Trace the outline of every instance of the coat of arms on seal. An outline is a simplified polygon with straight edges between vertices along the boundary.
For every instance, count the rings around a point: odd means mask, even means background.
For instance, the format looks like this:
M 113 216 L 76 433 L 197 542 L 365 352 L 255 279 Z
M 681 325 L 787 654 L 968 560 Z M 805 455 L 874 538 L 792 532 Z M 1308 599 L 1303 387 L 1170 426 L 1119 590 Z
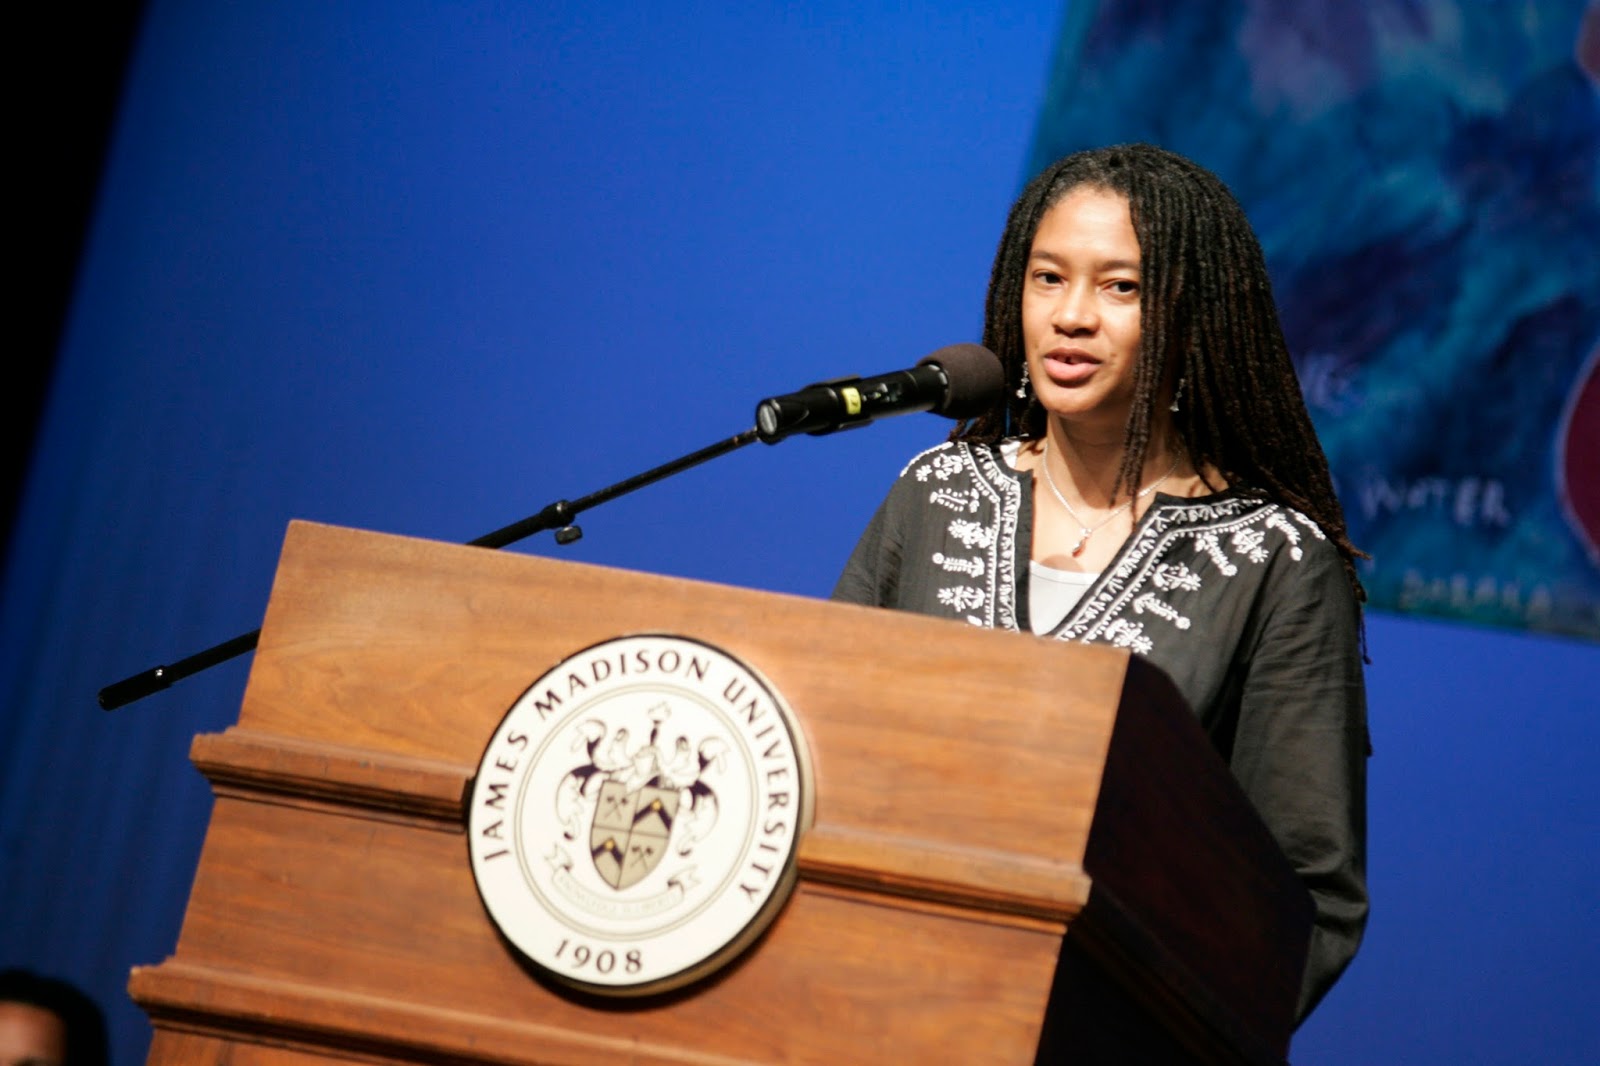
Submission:
M 721 650 L 683 636 L 649 635 L 613 639 L 572 656 L 539 678 L 508 713 L 486 748 L 473 788 L 468 821 L 471 864 L 487 911 L 512 945 L 552 978 L 594 992 L 642 995 L 679 986 L 718 967 L 755 938 L 780 909 L 793 885 L 795 844 L 810 821 L 811 787 L 803 734 L 781 699 L 748 667 Z
M 687 736 L 678 734 L 669 756 L 661 750 L 663 727 L 672 715 L 670 704 L 662 701 L 647 712 L 652 725 L 649 737 L 631 748 L 628 728 L 620 725 L 612 734 L 600 719 L 588 719 L 578 726 L 587 759 L 562 778 L 555 797 L 555 812 L 569 842 L 578 839 L 581 823 L 589 823 L 590 856 L 603 880 L 618 890 L 632 886 L 658 866 L 671 845 L 685 857 L 715 825 L 719 806 L 712 778 L 726 769 L 728 743 L 717 735 L 693 745 Z

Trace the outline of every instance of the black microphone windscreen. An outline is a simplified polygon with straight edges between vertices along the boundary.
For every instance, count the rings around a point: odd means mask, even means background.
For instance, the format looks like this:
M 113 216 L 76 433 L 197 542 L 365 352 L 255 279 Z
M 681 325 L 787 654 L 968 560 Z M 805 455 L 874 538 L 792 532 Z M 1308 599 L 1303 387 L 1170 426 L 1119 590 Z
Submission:
M 988 349 L 978 344 L 966 343 L 941 348 L 920 360 L 919 365 L 937 365 L 943 370 L 948 382 L 944 402 L 935 408 L 936 413 L 955 419 L 963 419 L 977 416 L 997 402 L 1005 387 L 1004 372 L 998 357 Z

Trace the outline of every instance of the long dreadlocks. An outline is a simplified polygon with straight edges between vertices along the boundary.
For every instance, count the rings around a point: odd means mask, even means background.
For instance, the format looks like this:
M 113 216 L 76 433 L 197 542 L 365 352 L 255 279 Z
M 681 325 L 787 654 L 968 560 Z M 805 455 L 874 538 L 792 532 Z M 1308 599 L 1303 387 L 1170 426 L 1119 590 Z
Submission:
M 1312 518 L 1338 548 L 1357 600 L 1365 600 L 1354 559 L 1365 556 L 1351 543 L 1326 460 L 1305 407 L 1277 315 L 1262 250 L 1238 202 L 1217 176 L 1179 155 L 1144 143 L 1083 151 L 1058 161 L 1030 182 L 1012 208 L 996 254 L 987 297 L 983 344 L 999 355 L 1009 383 L 1003 399 L 981 415 L 956 427 L 951 439 L 993 443 L 1011 434 L 1034 439 L 1045 433 L 1047 414 L 1030 390 L 1018 397 L 1025 361 L 1021 312 L 1023 288 L 1034 236 L 1045 213 L 1073 190 L 1085 186 L 1126 196 L 1141 252 L 1141 337 L 1134 398 L 1125 430 L 1123 459 L 1113 494 L 1139 484 L 1158 400 L 1169 389 L 1182 389 L 1181 409 L 1172 417 L 1173 431 L 1203 479 L 1211 466 L 1232 486 L 1291 506 Z

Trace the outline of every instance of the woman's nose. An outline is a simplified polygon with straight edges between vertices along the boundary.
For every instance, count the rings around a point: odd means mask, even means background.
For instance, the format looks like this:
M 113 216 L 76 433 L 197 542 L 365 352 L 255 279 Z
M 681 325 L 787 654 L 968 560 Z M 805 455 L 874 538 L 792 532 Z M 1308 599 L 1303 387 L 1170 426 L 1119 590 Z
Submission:
M 1098 319 L 1092 292 L 1088 287 L 1080 285 L 1068 285 L 1063 288 L 1052 315 L 1052 323 L 1060 330 L 1070 333 L 1093 329 Z

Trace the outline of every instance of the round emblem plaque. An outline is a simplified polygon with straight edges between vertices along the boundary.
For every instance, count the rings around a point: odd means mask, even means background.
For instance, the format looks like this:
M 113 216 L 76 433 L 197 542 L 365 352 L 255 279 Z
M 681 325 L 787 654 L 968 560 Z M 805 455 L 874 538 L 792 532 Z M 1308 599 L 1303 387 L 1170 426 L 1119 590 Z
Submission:
M 714 971 L 751 943 L 777 914 L 794 886 L 796 843 L 811 821 L 812 789 L 804 736 L 780 696 L 748 666 L 714 646 L 682 636 L 648 634 L 611 639 L 574 654 L 541 676 L 507 713 L 485 749 L 470 796 L 468 830 L 471 865 L 485 908 L 506 939 L 544 974 L 571 987 L 607 995 L 644 995 L 673 989 Z

